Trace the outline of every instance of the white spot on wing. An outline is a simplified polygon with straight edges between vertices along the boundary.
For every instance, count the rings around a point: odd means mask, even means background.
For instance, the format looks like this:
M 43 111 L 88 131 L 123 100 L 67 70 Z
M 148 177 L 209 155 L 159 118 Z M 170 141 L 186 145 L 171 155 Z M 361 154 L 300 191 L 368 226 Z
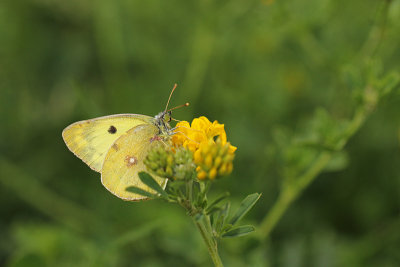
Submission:
M 137 164 L 138 162 L 137 158 L 133 156 L 128 155 L 127 157 L 126 155 L 125 161 L 128 167 L 130 167 Z

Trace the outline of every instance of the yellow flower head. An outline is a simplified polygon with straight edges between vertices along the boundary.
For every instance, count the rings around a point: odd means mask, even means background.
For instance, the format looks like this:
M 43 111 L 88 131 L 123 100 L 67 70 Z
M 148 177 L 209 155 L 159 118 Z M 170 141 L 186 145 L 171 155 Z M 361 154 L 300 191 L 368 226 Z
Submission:
M 212 124 L 205 116 L 193 119 L 191 125 L 186 121 L 179 122 L 176 126 L 175 134 L 172 137 L 172 143 L 177 147 L 182 146 L 188 149 L 194 153 L 194 161 L 197 166 L 196 170 L 198 179 L 202 180 L 207 179 L 212 179 L 229 174 L 232 170 L 233 166 L 232 162 L 234 157 L 234 153 L 237 148 L 229 143 L 224 129 L 224 125 L 215 120 Z
M 212 123 L 205 117 L 201 115 L 201 117 L 193 119 L 191 125 L 186 121 L 182 121 L 177 124 L 176 127 L 175 133 L 172 137 L 172 141 L 175 146 L 182 146 L 189 149 L 194 153 L 198 149 L 202 143 L 207 142 L 211 139 L 213 142 L 215 137 L 219 137 L 224 146 L 227 142 L 227 138 L 226 133 L 224 129 L 224 124 L 219 124 L 217 120 Z M 237 148 L 229 144 L 229 152 L 234 153 Z
M 222 141 L 219 137 L 215 143 L 211 138 L 208 142 L 202 142 L 198 150 L 194 154 L 194 161 L 196 165 L 197 177 L 200 180 L 210 179 L 211 180 L 230 174 L 233 168 L 232 162 L 234 158 L 234 153 L 229 151 L 230 144 L 228 143 L 222 144 Z

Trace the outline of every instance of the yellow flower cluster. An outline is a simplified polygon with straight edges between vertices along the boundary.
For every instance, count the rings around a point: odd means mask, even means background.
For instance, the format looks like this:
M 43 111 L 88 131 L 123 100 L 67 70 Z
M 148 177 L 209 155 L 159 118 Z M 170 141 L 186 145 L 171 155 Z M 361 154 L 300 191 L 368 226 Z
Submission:
M 197 178 L 201 180 L 209 179 L 213 180 L 218 177 L 224 176 L 229 174 L 232 172 L 233 166 L 232 162 L 234 158 L 234 153 L 229 153 L 229 143 L 222 144 L 222 142 L 219 137 L 215 143 L 211 139 L 207 142 L 201 143 L 199 148 L 194 154 L 194 161 L 197 166 L 196 168 L 197 174 Z
M 202 116 L 201 117 L 193 119 L 191 125 L 186 121 L 182 121 L 177 124 L 175 128 L 176 128 L 175 133 L 172 137 L 172 141 L 175 146 L 182 146 L 189 149 L 194 153 L 200 146 L 201 143 L 207 142 L 211 139 L 214 140 L 214 138 L 219 136 L 221 140 L 223 145 L 227 143 L 227 138 L 226 133 L 224 129 L 224 124 L 219 124 L 217 120 L 211 123 L 206 117 Z M 237 148 L 229 144 L 229 152 L 234 153 Z
M 197 175 L 199 179 L 214 179 L 218 176 L 228 175 L 232 170 L 232 161 L 234 157 L 234 153 L 237 148 L 228 142 L 224 126 L 217 121 L 211 122 L 206 117 L 202 116 L 194 119 L 190 125 L 187 121 L 180 121 L 176 126 L 175 134 L 172 137 L 172 143 L 176 146 L 182 146 L 188 149 L 194 153 L 194 160 L 197 166 Z

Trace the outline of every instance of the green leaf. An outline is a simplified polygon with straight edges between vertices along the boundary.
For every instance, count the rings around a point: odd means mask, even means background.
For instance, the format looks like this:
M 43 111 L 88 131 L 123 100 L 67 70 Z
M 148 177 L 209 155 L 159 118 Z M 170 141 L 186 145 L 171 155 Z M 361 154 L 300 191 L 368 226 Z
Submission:
M 214 210 L 214 206 L 221 202 L 223 200 L 227 198 L 230 194 L 229 192 L 226 192 L 216 198 L 207 208 L 206 211 L 207 214 L 212 212 L 210 211 L 213 210 Z
M 254 231 L 255 229 L 253 226 L 249 225 L 244 225 L 242 226 L 236 227 L 231 229 L 224 233 L 222 235 L 223 238 L 230 238 L 242 236 L 246 235 Z
M 233 225 L 239 221 L 254 205 L 258 200 L 262 194 L 254 193 L 250 195 L 249 195 L 243 200 L 238 209 L 229 222 L 229 223 Z
M 220 233 L 225 223 L 227 217 L 229 213 L 230 207 L 230 202 L 228 202 L 222 207 L 218 213 L 215 213 L 219 215 L 217 217 L 216 215 L 215 226 L 214 228 L 217 233 Z
M 400 81 L 400 77 L 399 73 L 395 72 L 393 72 L 389 74 L 382 80 L 382 95 L 386 95 L 388 94 L 394 89 L 399 86 Z
M 152 198 L 157 198 L 157 196 L 140 188 L 133 186 L 131 186 L 126 188 L 126 191 L 140 195 L 145 197 Z
M 206 214 L 209 215 L 210 215 L 216 212 L 221 210 L 223 208 L 219 207 L 214 207 L 206 211 Z
M 227 202 L 224 206 L 223 204 L 222 210 L 221 208 L 220 214 L 222 218 L 223 222 L 224 225 L 226 221 L 227 216 L 228 217 L 230 209 L 230 204 L 231 206 L 230 202 Z
M 229 224 L 225 224 L 222 228 L 221 232 L 223 233 L 228 232 L 231 228 L 232 230 L 233 225 Z
M 164 198 L 168 198 L 168 196 L 164 189 L 163 189 L 151 175 L 145 172 L 141 172 L 138 174 L 141 181 L 146 185 L 157 192 L 158 193 Z
M 213 213 L 209 215 L 210 221 L 210 223 L 213 228 L 214 229 L 215 229 L 214 224 L 215 226 L 214 222 L 215 224 L 215 214 Z

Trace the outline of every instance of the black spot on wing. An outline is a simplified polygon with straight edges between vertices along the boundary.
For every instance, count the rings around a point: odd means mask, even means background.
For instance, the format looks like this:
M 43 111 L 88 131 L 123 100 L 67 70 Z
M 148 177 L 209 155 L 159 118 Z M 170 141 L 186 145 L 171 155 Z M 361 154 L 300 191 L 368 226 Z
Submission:
M 111 134 L 115 134 L 117 131 L 116 127 L 112 125 L 111 125 L 108 130 L 109 133 Z

